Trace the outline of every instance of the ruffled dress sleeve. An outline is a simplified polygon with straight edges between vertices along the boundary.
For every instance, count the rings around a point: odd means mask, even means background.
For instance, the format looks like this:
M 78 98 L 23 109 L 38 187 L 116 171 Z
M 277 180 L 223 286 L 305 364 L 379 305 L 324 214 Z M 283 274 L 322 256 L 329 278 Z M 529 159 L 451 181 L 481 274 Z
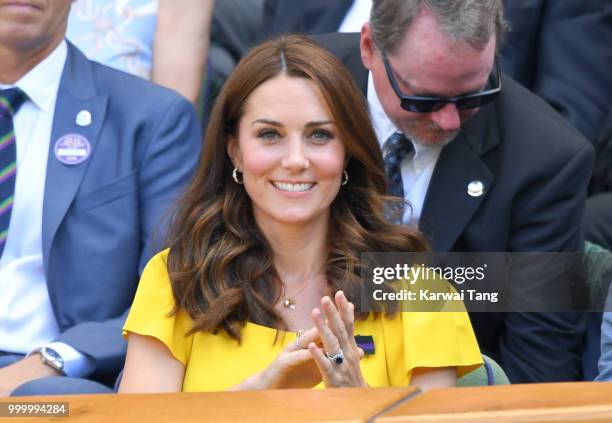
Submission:
M 165 344 L 175 358 L 186 366 L 190 356 L 193 339 L 193 335 L 186 336 L 187 332 L 192 328 L 193 322 L 186 312 L 179 310 L 176 314 L 172 314 L 175 303 L 167 270 L 166 264 L 168 249 L 151 258 L 143 273 L 129 314 L 123 329 L 123 337 L 128 339 L 131 333 L 153 337 Z

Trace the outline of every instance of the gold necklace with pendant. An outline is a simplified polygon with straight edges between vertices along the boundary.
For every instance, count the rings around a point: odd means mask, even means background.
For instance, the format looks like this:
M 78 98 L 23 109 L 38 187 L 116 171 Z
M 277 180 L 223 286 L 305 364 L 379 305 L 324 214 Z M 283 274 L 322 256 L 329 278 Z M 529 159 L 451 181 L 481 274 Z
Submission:
M 315 280 L 318 275 L 319 275 L 320 271 L 318 271 L 296 292 L 291 296 L 287 296 L 283 299 L 282 303 L 284 307 L 291 310 L 295 310 L 296 308 L 296 302 L 295 298 L 313 281 Z

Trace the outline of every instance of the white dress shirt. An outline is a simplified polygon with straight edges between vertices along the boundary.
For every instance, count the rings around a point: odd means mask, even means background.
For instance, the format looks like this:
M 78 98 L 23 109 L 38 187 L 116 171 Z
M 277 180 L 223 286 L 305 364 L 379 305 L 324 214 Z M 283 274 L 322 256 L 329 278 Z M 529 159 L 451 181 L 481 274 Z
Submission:
M 91 360 L 66 344 L 47 344 L 61 334 L 51 306 L 43 264 L 42 243 L 42 221 L 45 180 L 55 106 L 60 81 L 67 55 L 67 46 L 64 40 L 53 52 L 12 86 L 0 85 L 0 89 L 18 87 L 29 97 L 14 116 L 13 121 L 16 139 L 17 161 L 17 171 L 14 200 L 7 240 L 0 262 L 0 351 L 26 354 L 36 348 L 47 345 L 56 350 L 65 361 L 65 372 L 72 376 L 79 376 L 91 370 Z
M 403 218 L 404 223 L 417 226 L 420 217 L 430 181 L 438 159 L 443 146 L 425 146 L 411 141 L 414 147 L 414 152 L 407 156 L 401 163 L 401 169 L 404 193 L 404 197 L 412 207 L 406 208 Z M 376 93 L 371 72 L 368 76 L 367 98 L 373 123 L 381 148 L 386 140 L 395 132 L 400 132 L 387 116 Z

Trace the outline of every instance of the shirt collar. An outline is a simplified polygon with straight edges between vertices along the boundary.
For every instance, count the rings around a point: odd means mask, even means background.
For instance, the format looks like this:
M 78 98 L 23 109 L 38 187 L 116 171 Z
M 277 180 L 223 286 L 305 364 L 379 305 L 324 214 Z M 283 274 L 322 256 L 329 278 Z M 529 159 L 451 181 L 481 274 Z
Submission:
M 415 153 L 413 161 L 413 165 L 416 171 L 418 172 L 432 163 L 436 161 L 444 145 L 424 145 L 412 142 L 415 149 Z
M 67 44 L 64 39 L 47 57 L 33 68 L 14 84 L 14 86 L 20 88 L 37 107 L 45 112 L 50 112 L 55 102 L 63 70 L 67 56 Z

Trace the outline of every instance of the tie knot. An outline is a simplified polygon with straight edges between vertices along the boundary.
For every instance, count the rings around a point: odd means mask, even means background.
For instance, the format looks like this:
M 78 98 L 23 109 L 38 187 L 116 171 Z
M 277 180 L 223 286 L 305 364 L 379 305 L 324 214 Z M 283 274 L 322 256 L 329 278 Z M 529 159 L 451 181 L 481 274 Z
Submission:
M 27 98 L 25 94 L 21 89 L 17 88 L 6 89 L 0 90 L 0 115 L 3 115 L 11 117 L 16 113 Z
M 400 161 L 407 156 L 413 151 L 413 145 L 402 133 L 396 132 L 389 137 L 385 142 L 383 146 L 383 156 L 386 157 L 391 156 L 395 158 Z

